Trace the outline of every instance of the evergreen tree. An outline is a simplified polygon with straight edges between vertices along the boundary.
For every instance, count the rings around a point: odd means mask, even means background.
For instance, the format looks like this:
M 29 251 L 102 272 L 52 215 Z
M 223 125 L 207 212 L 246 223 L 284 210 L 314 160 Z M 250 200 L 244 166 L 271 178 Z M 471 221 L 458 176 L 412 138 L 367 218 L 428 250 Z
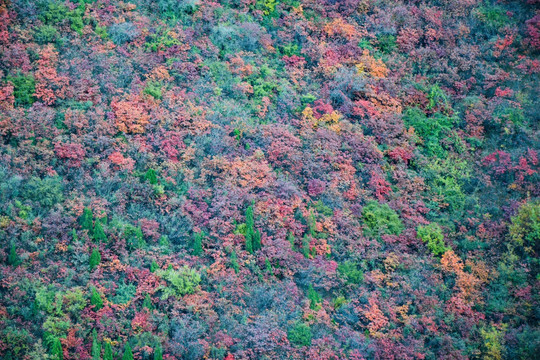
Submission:
M 124 353 L 122 359 L 123 360 L 134 360 L 132 351 L 130 346 L 128 342 L 125 347 Z
M 92 360 L 101 360 L 101 346 L 98 340 L 97 335 L 95 328 L 94 328 L 92 332 L 92 339 L 93 337 L 91 352 Z
M 78 237 L 77 232 L 75 229 L 72 229 L 71 236 L 72 236 L 72 240 L 73 242 L 77 242 L 78 241 Z
M 53 341 L 52 343 L 51 352 L 51 359 L 54 360 L 64 360 L 62 346 L 60 339 L 56 337 Z
M 252 232 L 248 227 L 245 237 L 246 252 L 247 251 L 251 254 L 253 254 L 253 236 Z
M 95 312 L 96 311 L 100 310 L 103 306 L 103 301 L 101 295 L 94 286 L 93 288 L 92 286 L 90 302 L 94 307 Z
M 154 360 L 163 360 L 163 352 L 161 346 L 161 344 L 157 343 L 154 352 Z
M 155 260 L 156 259 L 153 259 L 151 264 L 150 267 L 150 271 L 153 273 L 157 270 L 159 269 L 159 265 L 158 264 Z
M 262 247 L 261 238 L 261 234 L 259 230 L 258 230 L 256 231 L 255 231 L 252 238 L 253 240 L 253 250 L 256 251 L 261 249 Z
M 93 236 L 93 240 L 98 243 L 105 242 L 107 241 L 107 237 L 104 231 L 100 220 L 96 220 L 94 228 Z
M 153 306 L 151 298 L 149 294 L 146 294 L 145 298 L 143 302 L 143 308 L 145 308 L 149 310 L 152 310 L 153 308 Z
M 310 245 L 310 239 L 307 234 L 305 234 L 302 240 L 302 251 L 303 255 L 307 258 L 309 258 L 310 248 L 309 243 Z
M 15 267 L 17 267 L 20 263 L 20 259 L 17 253 L 16 248 L 14 243 L 11 243 L 8 259 L 7 263 L 12 266 Z
M 321 296 L 317 293 L 311 284 L 310 283 L 308 290 L 308 298 L 310 301 L 310 308 L 314 310 L 316 310 L 319 306 L 319 304 L 322 300 Z
M 96 248 L 94 248 L 91 254 L 89 261 L 90 267 L 90 271 L 92 271 L 100 264 L 101 260 L 101 256 L 99 250 Z
M 83 213 L 79 219 L 79 224 L 81 225 L 82 229 L 89 230 L 87 231 L 92 232 L 93 228 L 93 216 L 92 211 L 88 208 L 83 209 Z
M 144 176 L 146 181 L 153 185 L 157 184 L 157 177 L 156 173 L 154 169 L 148 169 Z
M 291 230 L 288 235 L 287 239 L 291 245 L 291 249 L 295 250 L 295 239 L 294 235 Z
M 234 250 L 231 253 L 231 265 L 235 272 L 236 273 L 240 272 L 239 271 L 239 264 L 237 258 L 237 256 Z
M 106 342 L 104 346 L 104 353 L 103 360 L 113 360 L 113 353 L 111 344 L 108 342 Z
M 201 231 L 201 232 L 195 234 L 193 242 L 193 254 L 197 256 L 201 255 L 203 252 L 202 244 L 202 240 L 205 236 L 205 233 Z

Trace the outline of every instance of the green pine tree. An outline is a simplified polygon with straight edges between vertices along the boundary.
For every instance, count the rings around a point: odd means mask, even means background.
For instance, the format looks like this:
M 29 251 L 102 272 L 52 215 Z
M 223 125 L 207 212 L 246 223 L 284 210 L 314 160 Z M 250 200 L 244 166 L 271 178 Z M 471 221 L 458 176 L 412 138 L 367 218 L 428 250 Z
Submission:
M 253 232 L 248 227 L 245 237 L 246 252 L 247 251 L 251 254 L 253 254 Z
M 153 185 L 157 184 L 157 177 L 156 173 L 154 169 L 148 169 L 144 176 L 146 181 Z
M 82 229 L 89 230 L 87 231 L 92 232 L 93 228 L 93 216 L 92 211 L 88 208 L 83 209 L 83 213 L 79 219 L 79 224 L 81 225 Z
M 100 310 L 103 306 L 103 300 L 100 293 L 99 293 L 95 287 L 92 287 L 91 291 L 90 304 L 94 306 L 94 310 L 96 311 Z
M 159 269 L 159 265 L 158 264 L 155 260 L 156 259 L 153 259 L 151 264 L 150 267 L 150 271 L 153 273 L 157 270 Z
M 259 230 L 258 230 L 253 233 L 253 238 L 252 236 L 253 242 L 253 250 L 256 251 L 261 249 L 262 247 L 261 238 L 261 234 Z
M 295 250 L 295 239 L 294 235 L 291 230 L 288 235 L 287 239 L 291 245 L 291 249 Z
M 92 271 L 100 264 L 101 260 L 101 256 L 99 250 L 96 248 L 94 248 L 91 254 L 89 261 L 90 267 L 90 271 Z
M 92 332 L 92 339 L 93 337 L 91 352 L 92 360 L 101 360 L 101 346 L 98 340 L 97 335 L 95 328 L 94 328 Z
M 96 243 L 107 242 L 107 237 L 104 231 L 100 220 L 96 220 L 94 228 L 93 237 L 93 239 Z
M 273 275 L 273 271 L 271 263 L 267 257 L 265 260 L 265 264 L 266 270 L 269 274 Z
M 152 310 L 153 308 L 153 306 L 151 298 L 149 294 L 146 294 L 145 298 L 143 302 L 143 308 L 145 308 L 149 310 Z
M 17 253 L 16 248 L 14 243 L 12 242 L 11 244 L 9 253 L 8 258 L 8 264 L 14 267 L 17 267 L 20 263 L 20 259 Z
M 106 342 L 104 346 L 104 353 L 103 360 L 113 360 L 113 352 L 111 344 L 108 342 Z
M 53 341 L 52 343 L 51 352 L 51 359 L 54 360 L 64 360 L 62 346 L 60 339 L 56 337 Z
M 77 232 L 75 229 L 72 229 L 71 236 L 72 236 L 72 240 L 73 242 L 77 242 L 78 241 L 78 237 Z
M 310 283 L 308 290 L 308 298 L 310 301 L 310 308 L 314 310 L 316 310 L 319 306 L 319 304 L 322 300 L 321 296 L 317 293 L 311 284 Z
M 162 349 L 161 344 L 157 343 L 156 347 L 154 351 L 154 360 L 163 360 L 163 353 Z
M 202 232 L 197 233 L 194 235 L 193 246 L 193 254 L 197 256 L 201 255 L 203 253 L 202 240 L 205 236 L 205 233 L 201 231 Z
M 302 251 L 303 255 L 307 258 L 309 258 L 310 250 L 310 239 L 308 235 L 306 234 L 305 234 L 302 240 Z
M 239 264 L 237 258 L 237 256 L 234 250 L 231 253 L 231 265 L 235 272 L 236 273 L 240 272 L 239 271 Z
M 132 351 L 130 346 L 128 342 L 125 347 L 124 353 L 122 359 L 123 360 L 134 360 Z

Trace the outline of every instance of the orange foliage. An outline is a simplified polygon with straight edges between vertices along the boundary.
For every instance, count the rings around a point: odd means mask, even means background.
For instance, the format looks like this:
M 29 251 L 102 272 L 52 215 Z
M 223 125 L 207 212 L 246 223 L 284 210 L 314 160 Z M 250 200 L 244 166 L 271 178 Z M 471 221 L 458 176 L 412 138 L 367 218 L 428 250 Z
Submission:
M 388 320 L 384 314 L 380 309 L 375 298 L 371 297 L 368 301 L 369 305 L 367 309 L 363 311 L 363 314 L 367 319 L 370 323 L 368 324 L 368 328 L 370 332 L 373 336 L 379 336 L 381 335 L 380 331 L 388 325 Z
M 336 18 L 332 20 L 332 21 L 325 25 L 324 30 L 329 36 L 339 35 L 351 41 L 357 34 L 356 28 L 351 24 L 347 23 L 346 21 L 341 18 Z
M 114 111 L 115 117 L 115 121 L 118 131 L 135 134 L 140 133 L 144 133 L 145 127 L 149 122 L 150 118 L 146 104 L 140 101 L 140 99 L 136 96 L 131 96 L 131 98 L 127 100 L 114 100 L 111 105 Z

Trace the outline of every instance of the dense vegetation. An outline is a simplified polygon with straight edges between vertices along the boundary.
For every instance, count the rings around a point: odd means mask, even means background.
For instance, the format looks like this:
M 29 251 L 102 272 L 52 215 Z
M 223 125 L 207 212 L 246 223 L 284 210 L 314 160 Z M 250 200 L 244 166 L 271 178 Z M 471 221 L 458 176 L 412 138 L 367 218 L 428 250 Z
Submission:
M 7 360 L 132 359 L 532 359 L 540 357 L 540 182 L 539 147 L 540 0 L 437 0 L 228 0 L 220 1 L 178 0 L 5 0 L 0 5 L 0 357 Z

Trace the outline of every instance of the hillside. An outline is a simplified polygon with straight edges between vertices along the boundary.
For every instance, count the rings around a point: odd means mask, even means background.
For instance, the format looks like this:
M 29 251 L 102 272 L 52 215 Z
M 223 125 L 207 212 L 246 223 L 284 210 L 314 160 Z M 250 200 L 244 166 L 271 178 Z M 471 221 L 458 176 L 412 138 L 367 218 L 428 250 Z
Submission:
M 0 358 L 8 360 L 339 359 L 451 360 L 472 359 L 540 359 L 540 347 L 540 100 L 540 0 L 413 0 L 155 0 L 0 0 Z

